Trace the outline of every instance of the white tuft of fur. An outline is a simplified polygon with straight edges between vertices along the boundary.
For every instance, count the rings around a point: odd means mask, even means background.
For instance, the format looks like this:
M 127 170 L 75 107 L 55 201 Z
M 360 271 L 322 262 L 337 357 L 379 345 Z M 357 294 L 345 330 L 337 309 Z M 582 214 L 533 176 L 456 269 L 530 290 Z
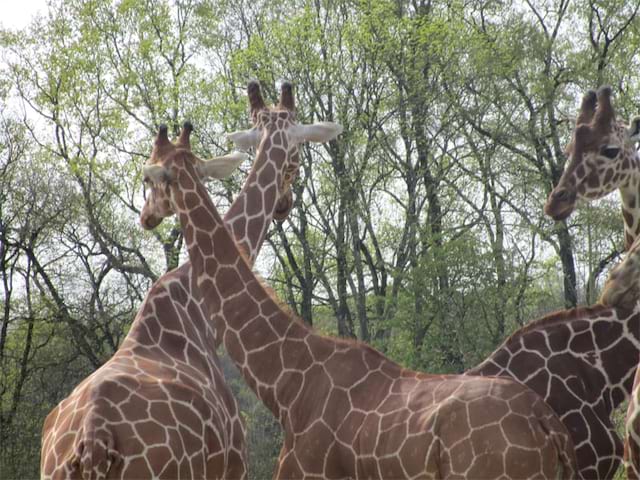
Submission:
M 210 177 L 220 179 L 230 176 L 243 162 L 249 158 L 249 155 L 244 152 L 235 151 L 227 155 L 216 157 L 210 160 L 205 161 L 198 165 L 197 169 L 200 176 L 203 179 Z
M 323 143 L 334 139 L 343 132 L 343 127 L 339 124 L 332 122 L 319 122 L 309 125 L 297 124 L 292 127 L 292 135 L 296 142 L 296 143 L 309 142 L 316 142 Z
M 227 135 L 228 139 L 232 141 L 238 149 L 243 150 L 248 150 L 251 148 L 257 148 L 260 140 L 260 133 L 258 129 L 254 128 L 248 130 L 232 132 Z

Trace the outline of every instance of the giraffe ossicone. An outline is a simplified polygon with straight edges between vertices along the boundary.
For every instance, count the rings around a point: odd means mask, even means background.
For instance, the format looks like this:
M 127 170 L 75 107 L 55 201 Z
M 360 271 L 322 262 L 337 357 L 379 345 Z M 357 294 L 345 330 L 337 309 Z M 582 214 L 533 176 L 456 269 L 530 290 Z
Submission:
M 509 379 L 422 374 L 404 369 L 367 345 L 318 335 L 280 306 L 251 270 L 200 181 L 187 151 L 168 152 L 160 161 L 174 180 L 168 184 L 169 198 L 182 226 L 192 267 L 205 304 L 213 318 L 224 323 L 223 341 L 229 355 L 253 390 L 280 422 L 284 431 L 284 442 L 274 478 L 423 478 L 427 477 L 506 478 L 574 478 L 576 474 L 575 454 L 570 436 L 558 418 L 539 396 L 526 387 Z M 283 118 L 278 114 L 261 118 L 266 130 Z

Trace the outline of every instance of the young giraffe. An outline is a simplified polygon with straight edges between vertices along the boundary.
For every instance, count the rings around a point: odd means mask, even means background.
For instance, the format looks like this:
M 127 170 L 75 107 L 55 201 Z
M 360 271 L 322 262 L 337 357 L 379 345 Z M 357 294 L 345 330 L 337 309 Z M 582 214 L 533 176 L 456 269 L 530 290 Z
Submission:
M 639 311 L 640 293 L 640 236 L 628 251 L 623 261 L 613 268 L 599 300 L 602 304 L 623 309 Z M 626 437 L 624 455 L 628 479 L 640 479 L 640 368 L 637 368 L 631 396 L 627 412 L 626 425 Z
M 618 188 L 621 193 L 625 235 L 625 247 L 629 248 L 640 232 L 640 158 L 634 144 L 640 139 L 640 117 L 635 117 L 628 127 L 622 122 L 617 121 L 611 102 L 611 87 L 601 87 L 597 93 L 589 91 L 583 98 L 572 140 L 567 149 L 568 160 L 564 171 L 558 183 L 549 195 L 544 212 L 556 220 L 563 220 L 572 213 L 579 199 L 594 200 L 603 197 Z
M 613 411 L 629 396 L 640 353 L 640 309 L 637 304 L 640 297 L 640 247 L 636 247 L 621 264 L 612 271 L 605 285 L 599 304 L 593 306 L 561 311 L 534 321 L 517 331 L 480 365 L 468 371 L 469 375 L 504 376 L 521 382 L 540 394 L 561 419 L 571 434 L 576 448 L 578 467 L 583 478 L 612 478 L 618 468 L 623 452 L 623 446 L 611 419 Z
M 272 218 L 285 218 L 293 204 L 289 186 L 295 177 L 298 165 L 298 155 L 297 144 L 291 144 L 286 163 L 275 147 L 270 152 L 258 150 L 252 169 L 243 188 L 226 215 L 225 221 L 233 230 L 237 242 L 249 256 L 250 263 L 255 260 Z M 188 331 L 207 331 L 206 343 L 215 366 L 214 370 L 219 370 L 215 350 L 211 349 L 211 328 L 215 326 L 207 318 L 199 291 L 191 279 L 191 266 L 189 261 L 182 266 L 159 279 L 148 294 L 142 307 L 158 303 L 159 307 L 145 315 L 141 313 L 135 321 L 127 338 L 131 342 L 155 342 L 156 336 L 150 341 L 145 332 L 163 328 L 179 330 L 184 323 L 191 323 L 200 327 Z M 71 424 L 80 425 L 87 410 L 87 392 L 93 388 L 94 395 L 103 387 L 101 379 L 86 380 L 51 413 L 43 431 L 42 470 L 44 477 L 53 469 L 62 476 L 69 476 L 69 469 L 76 461 L 72 451 L 81 442 L 85 455 L 97 455 L 96 451 L 102 448 L 100 444 L 87 443 L 71 428 Z M 252 138 L 263 129 L 257 120 L 258 113 L 271 111 L 263 102 L 258 82 L 249 82 L 248 93 L 254 126 L 251 131 L 234 133 L 229 135 L 245 148 L 252 145 Z M 156 226 L 161 222 L 168 206 L 167 197 L 152 191 L 142 209 L 141 222 L 146 229 Z M 333 138 L 342 128 L 327 121 L 312 125 L 297 125 L 298 129 L 312 134 L 311 140 L 318 141 Z M 282 83 L 280 103 L 273 111 L 288 110 L 293 113 L 295 108 L 291 83 Z M 216 162 L 198 164 L 204 176 L 212 172 L 221 177 L 230 172 L 230 165 Z M 236 424 L 232 443 L 240 445 L 244 453 L 244 431 Z M 241 478 L 244 474 L 237 468 L 227 470 L 226 478 Z M 188 132 L 184 132 L 181 148 L 189 147 Z M 78 405 L 72 422 L 67 418 L 74 405 Z M 121 459 L 123 453 L 112 449 L 111 454 Z M 272 194 L 278 190 L 285 193 L 279 196 Z M 165 474 L 172 477 L 173 471 L 168 469 Z M 209 471 L 207 477 L 220 476 Z M 216 384 L 222 384 L 222 380 L 216 377 Z M 234 402 L 233 416 L 238 412 Z M 109 467 L 104 461 L 99 468 Z M 102 395 L 110 395 L 109 391 L 102 391 Z M 73 465 L 74 471 L 79 470 L 79 466 Z M 100 410 L 100 406 L 94 406 L 94 411 Z M 110 471 L 110 475 L 116 475 L 116 471 Z M 152 430 L 145 434 L 152 435 Z M 246 470 L 243 462 L 242 471 Z
M 202 298 L 188 293 L 196 291 L 194 278 L 177 270 L 162 276 L 150 289 L 123 343 L 113 357 L 76 387 L 45 419 L 42 436 L 41 477 L 54 479 L 69 478 L 99 479 L 110 478 L 246 478 L 244 431 L 237 404 L 225 382 L 215 349 L 214 333 L 200 303 Z M 197 164 L 198 171 L 220 177 L 224 176 L 243 160 L 243 155 L 232 155 Z M 190 151 L 187 129 L 173 148 L 181 151 Z
M 145 177 L 168 198 L 182 225 L 190 259 L 208 310 L 215 319 L 226 324 L 222 339 L 228 353 L 256 394 L 281 422 L 285 437 L 275 478 L 572 478 L 576 475 L 575 455 L 569 434 L 549 407 L 529 389 L 509 379 L 421 374 L 404 369 L 365 344 L 323 337 L 290 315 L 267 291 L 252 272 L 212 203 L 193 166 L 196 159 L 190 152 L 173 149 L 162 129 L 156 142 L 162 145 L 162 154 L 152 166 L 145 167 Z M 269 133 L 292 121 L 289 115 L 261 115 L 265 129 L 260 145 L 273 140 Z M 285 128 L 280 140 L 285 149 L 292 135 L 291 128 Z

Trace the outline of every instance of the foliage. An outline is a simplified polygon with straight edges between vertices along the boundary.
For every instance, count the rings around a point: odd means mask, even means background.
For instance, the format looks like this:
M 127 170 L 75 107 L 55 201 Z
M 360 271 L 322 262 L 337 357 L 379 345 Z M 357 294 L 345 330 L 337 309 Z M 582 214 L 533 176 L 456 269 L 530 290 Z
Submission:
M 175 130 L 188 117 L 196 127 L 195 150 L 204 157 L 229 150 L 223 133 L 249 125 L 244 90 L 248 79 L 259 78 L 269 100 L 275 100 L 277 82 L 285 79 L 294 82 L 300 121 L 338 120 L 346 132 L 332 145 L 304 147 L 294 209 L 288 221 L 274 227 L 257 266 L 297 314 L 323 332 L 364 339 L 404 365 L 432 372 L 457 372 L 477 363 L 512 331 L 542 313 L 581 301 L 591 303 L 622 242 L 617 197 L 580 209 L 568 222 L 555 225 L 542 215 L 543 200 L 558 179 L 565 161 L 564 152 L 582 91 L 606 82 L 614 86 L 616 107 L 625 119 L 638 112 L 640 93 L 637 77 L 640 43 L 637 2 L 580 0 L 575 2 L 339 0 L 231 1 L 53 0 L 46 14 L 21 32 L 0 31 L 0 176 L 0 269 L 2 318 L 0 332 L 0 477 L 37 477 L 40 427 L 45 414 L 78 383 L 116 350 L 152 281 L 185 258 L 180 230 L 172 220 L 150 234 L 136 227 L 142 202 L 141 169 L 157 124 L 166 122 Z M 225 369 L 242 406 L 248 427 L 253 477 L 269 476 L 280 442 L 279 427 L 231 368 Z M 232 180 L 210 185 L 216 203 L 225 209 L 244 181 L 247 165 Z

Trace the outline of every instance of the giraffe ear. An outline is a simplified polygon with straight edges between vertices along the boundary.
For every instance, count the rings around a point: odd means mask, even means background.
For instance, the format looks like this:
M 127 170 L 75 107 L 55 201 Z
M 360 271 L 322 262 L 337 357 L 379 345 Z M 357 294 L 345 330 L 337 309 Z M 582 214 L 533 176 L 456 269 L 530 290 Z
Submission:
M 235 144 L 235 146 L 241 150 L 247 150 L 251 148 L 255 148 L 258 146 L 260 139 L 260 133 L 257 129 L 253 128 L 254 129 L 232 132 L 226 136 Z
M 143 181 L 156 185 L 169 182 L 172 178 L 171 174 L 165 167 L 158 165 L 147 165 L 143 167 Z
M 203 162 L 196 167 L 202 180 L 209 177 L 221 179 L 230 176 L 237 167 L 250 157 L 245 152 L 234 152 L 227 155 L 216 157 L 210 160 Z
M 631 141 L 635 142 L 636 141 L 640 141 L 640 116 L 636 116 L 631 120 L 630 125 L 628 128 L 627 132 Z
M 309 125 L 295 124 L 292 128 L 291 134 L 296 143 L 309 142 L 314 142 L 323 143 L 335 139 L 343 130 L 342 126 L 333 122 L 319 122 Z

